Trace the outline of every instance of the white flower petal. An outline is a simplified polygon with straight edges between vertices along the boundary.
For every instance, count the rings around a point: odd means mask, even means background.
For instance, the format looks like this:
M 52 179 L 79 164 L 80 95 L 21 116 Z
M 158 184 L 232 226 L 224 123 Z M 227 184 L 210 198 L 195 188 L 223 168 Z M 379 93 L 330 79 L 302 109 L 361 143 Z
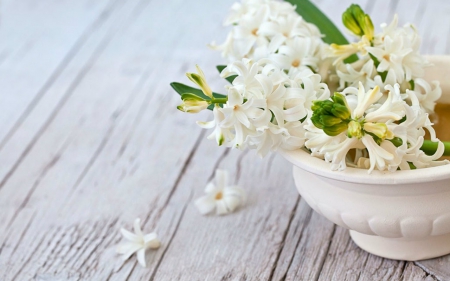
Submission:
M 141 241 L 139 236 L 135 234 L 130 232 L 123 228 L 121 228 L 120 232 L 121 232 L 125 239 L 129 240 L 136 243 L 140 243 Z
M 219 215 L 224 215 L 229 213 L 230 212 L 227 206 L 227 204 L 223 199 L 221 200 L 216 200 L 216 214 Z
M 229 212 L 233 212 L 241 203 L 241 199 L 239 197 L 233 196 L 224 196 L 223 201 L 226 206 L 227 206 L 227 210 L 229 210 Z
M 137 253 L 137 259 L 138 261 L 141 266 L 146 267 L 146 255 L 145 257 L 146 249 L 144 248 L 142 249 L 140 249 Z
M 225 170 L 217 169 L 215 172 L 215 180 L 217 188 L 221 189 L 225 188 L 228 184 L 228 172 Z
M 147 248 L 155 249 L 159 248 L 161 244 L 156 233 L 152 232 L 154 233 L 150 233 L 144 236 L 144 241 L 146 249 Z
M 134 222 L 134 230 L 136 235 L 140 237 L 144 236 L 143 235 L 142 231 L 141 230 L 140 223 L 140 219 L 138 218 L 136 218 Z
M 216 205 L 214 198 L 209 196 L 204 196 L 199 198 L 194 202 L 195 205 L 198 209 L 200 213 L 204 215 L 209 213 L 215 209 Z
M 224 189 L 224 197 L 231 196 L 237 197 L 241 200 L 241 204 L 242 203 L 246 201 L 246 195 L 245 190 L 237 186 L 232 186 Z
M 124 259 L 128 259 L 132 254 L 141 248 L 142 248 L 142 244 L 140 243 L 127 242 L 123 242 L 123 243 L 118 245 L 116 249 L 116 252 L 120 254 L 124 254 L 125 255 Z
M 385 169 L 386 165 L 386 160 L 392 160 L 394 159 L 394 155 L 390 153 L 378 145 L 374 140 L 372 136 L 366 135 L 361 139 L 364 144 L 368 150 L 370 158 L 370 166 L 369 173 L 373 171 L 376 166 L 381 171 Z
M 131 248 L 126 252 L 120 253 L 124 255 L 122 255 L 122 260 L 125 261 L 129 259 L 132 255 L 141 249 L 143 248 L 141 246 L 140 248 L 140 244 L 138 248 L 136 244 L 136 248 Z
M 221 190 L 221 189 L 216 187 L 216 186 L 213 182 L 209 182 L 205 188 L 205 192 L 209 194 L 215 193 Z
M 140 220 L 138 217 L 134 222 L 134 228 L 135 232 L 134 234 L 122 228 L 121 232 L 125 239 L 129 240 L 119 245 L 116 249 L 117 253 L 123 254 L 122 259 L 126 260 L 135 253 L 137 253 L 137 257 L 140 264 L 145 267 L 145 250 L 148 248 L 155 248 L 159 247 L 160 243 L 155 233 L 151 233 L 146 235 L 143 234 L 140 225 Z

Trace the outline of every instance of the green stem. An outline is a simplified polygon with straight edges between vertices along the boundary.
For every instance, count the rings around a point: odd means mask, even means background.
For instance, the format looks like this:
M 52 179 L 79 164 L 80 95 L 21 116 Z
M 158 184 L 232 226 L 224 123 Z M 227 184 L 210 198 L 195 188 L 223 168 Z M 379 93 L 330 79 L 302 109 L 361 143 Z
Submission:
M 438 143 L 437 142 L 433 142 L 429 140 L 425 140 L 421 148 L 422 152 L 423 151 L 428 155 L 433 155 L 436 151 L 438 147 Z M 450 142 L 443 142 L 445 147 L 444 156 L 450 156 Z

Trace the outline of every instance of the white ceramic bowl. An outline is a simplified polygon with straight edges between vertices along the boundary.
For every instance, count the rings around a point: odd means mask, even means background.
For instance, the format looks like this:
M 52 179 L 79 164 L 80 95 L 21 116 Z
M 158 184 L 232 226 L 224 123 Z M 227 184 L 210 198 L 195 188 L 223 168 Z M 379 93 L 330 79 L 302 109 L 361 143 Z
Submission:
M 302 150 L 295 151 L 282 151 L 281 154 L 294 165 L 294 177 L 297 188 L 301 195 L 313 209 L 335 223 L 350 230 L 350 234 L 354 242 L 363 249 L 371 253 L 387 258 L 411 261 L 436 257 L 450 253 L 450 165 L 416 170 L 389 172 L 374 171 L 369 175 L 365 169 L 348 168 L 344 171 L 330 171 L 330 165 L 322 160 L 314 157 Z M 428 69 L 427 77 L 445 78 L 445 71 L 450 65 L 450 57 L 428 57 L 436 66 Z M 442 86 L 444 94 L 441 100 L 445 103 L 450 103 L 450 84 L 448 77 Z

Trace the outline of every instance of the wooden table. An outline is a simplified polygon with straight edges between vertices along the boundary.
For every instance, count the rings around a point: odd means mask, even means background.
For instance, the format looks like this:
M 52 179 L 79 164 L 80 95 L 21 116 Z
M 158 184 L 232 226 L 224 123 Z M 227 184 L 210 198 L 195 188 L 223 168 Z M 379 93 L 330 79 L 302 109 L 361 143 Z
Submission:
M 221 25 L 233 1 L 80 0 L 65 1 L 3 0 L 1 4 L 0 83 L 0 280 L 397 280 L 450 280 L 450 256 L 419 262 L 394 261 L 380 258 L 360 250 L 350 239 L 347 230 L 336 226 L 311 210 L 296 191 L 291 174 L 291 164 L 274 153 L 260 160 L 253 151 L 238 151 L 217 147 L 196 124 L 195 120 L 209 120 L 210 114 L 188 115 L 176 111 L 179 98 L 168 86 L 171 81 L 188 82 L 183 73 L 195 70 L 194 64 L 201 65 L 214 89 L 220 91 L 225 84 L 216 74 L 214 66 L 223 62 L 218 53 L 207 49 L 205 45 L 213 40 L 222 41 L 228 30 Z M 380 0 L 350 1 L 316 0 L 317 4 L 340 26 L 340 14 L 352 2 L 357 2 L 371 14 L 376 25 L 390 20 L 396 10 L 402 24 L 407 20 L 415 23 L 423 37 L 422 52 L 429 54 L 450 54 L 450 0 Z M 247 190 L 248 202 L 241 210 L 228 216 L 201 216 L 193 204 L 194 200 L 203 194 L 203 189 L 217 167 L 229 170 L 233 181 Z M 124 263 L 115 252 L 115 246 L 121 240 L 120 227 L 130 228 L 135 217 L 142 218 L 145 232 L 156 230 L 162 241 L 162 248 L 147 253 L 148 268 L 139 267 L 134 256 Z

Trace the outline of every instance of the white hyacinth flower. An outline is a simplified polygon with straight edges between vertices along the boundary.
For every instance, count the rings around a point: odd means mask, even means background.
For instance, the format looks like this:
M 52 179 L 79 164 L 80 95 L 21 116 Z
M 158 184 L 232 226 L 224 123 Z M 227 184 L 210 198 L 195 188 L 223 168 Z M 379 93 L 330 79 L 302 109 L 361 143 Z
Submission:
M 243 96 L 238 93 L 237 90 L 230 88 L 228 96 L 228 100 L 224 107 L 218 110 L 224 114 L 225 118 L 221 123 L 220 126 L 226 128 L 233 128 L 235 133 L 235 137 L 232 145 L 235 147 L 243 147 L 246 136 L 248 131 L 253 131 L 255 127 L 259 127 L 258 124 L 261 119 L 266 119 L 264 116 L 265 111 L 262 109 L 266 108 L 266 100 L 255 98 L 249 98 L 246 102 Z
M 441 89 L 438 81 L 433 81 L 431 86 L 428 82 L 420 78 L 416 78 L 418 79 L 414 79 L 414 92 L 418 99 L 420 105 L 426 113 L 433 113 L 437 100 L 441 97 L 442 93 L 442 89 Z
M 199 121 L 197 121 L 197 123 L 201 128 L 208 129 L 214 128 L 214 131 L 208 137 L 208 139 L 215 139 L 218 145 L 220 146 L 224 144 L 227 145 L 233 139 L 233 135 L 230 130 L 229 128 L 224 128 L 220 125 L 225 118 L 224 114 L 220 111 L 220 107 L 216 106 L 215 106 L 213 110 L 213 113 L 214 119 L 210 121 L 205 122 Z
M 230 62 L 245 58 L 252 59 L 259 59 L 266 58 L 277 53 L 291 41 L 298 38 L 311 39 L 322 48 L 327 44 L 322 42 L 320 30 L 315 25 L 305 22 L 301 16 L 297 14 L 293 5 L 284 1 L 268 0 L 242 0 L 241 2 L 235 3 L 232 7 L 230 16 L 225 21 L 225 25 L 231 25 L 233 26 L 224 43 L 220 45 L 213 43 L 209 46 L 216 50 L 222 51 L 222 55 Z M 307 51 L 308 55 L 305 62 L 313 60 L 315 66 L 319 63 L 315 60 L 320 60 L 321 52 L 314 52 L 311 56 Z M 292 63 L 296 64 L 296 58 Z M 305 58 L 306 54 L 300 57 Z
M 410 71 L 407 72 L 404 65 L 402 63 L 405 57 L 413 51 L 409 46 L 405 46 L 405 42 L 404 42 L 402 37 L 391 38 L 387 36 L 383 41 L 383 45 L 376 47 L 366 47 L 366 50 L 376 58 L 379 62 L 377 69 L 378 72 L 381 73 L 385 71 L 393 70 L 398 80 L 397 83 L 402 83 L 405 78 L 408 82 L 411 78 L 411 74 Z
M 398 19 L 397 14 L 389 25 L 381 24 L 382 32 L 375 34 L 372 25 L 362 22 L 350 15 L 353 12 L 361 13 L 371 22 L 370 17 L 364 13 L 358 5 L 352 5 L 342 16 L 347 19 L 346 27 L 358 37 L 360 41 L 346 45 L 332 44 L 329 49 L 328 56 L 334 59 L 334 65 L 336 65 L 336 73 L 339 80 L 339 90 L 348 87 L 356 87 L 360 81 L 366 89 L 377 86 L 383 89 L 387 86 L 399 84 L 402 97 L 406 99 L 408 90 L 415 91 L 424 112 L 433 113 L 435 104 L 441 93 L 438 83 L 433 82 L 433 89 L 422 79 L 425 67 L 430 65 L 424 57 L 419 53 L 420 45 L 420 37 L 414 25 L 408 24 L 398 28 Z M 346 64 L 343 60 L 354 54 L 359 56 L 352 63 Z M 384 97 L 380 101 L 384 100 L 387 95 L 385 90 Z
M 206 195 L 197 199 L 195 202 L 196 207 L 197 207 L 201 214 L 205 215 L 215 210 L 217 215 L 224 215 L 232 212 L 238 207 L 242 205 L 245 201 L 245 192 L 242 188 L 235 186 L 228 186 L 228 171 L 218 169 L 215 172 L 214 184 L 213 182 L 208 183 L 205 189 Z
M 122 257 L 124 261 L 128 259 L 135 253 L 137 254 L 137 259 L 140 265 L 146 267 L 145 253 L 147 249 L 155 249 L 159 248 L 161 243 L 158 238 L 156 233 L 143 234 L 140 225 L 140 219 L 136 218 L 134 222 L 134 233 L 130 232 L 123 228 L 121 230 L 122 235 L 127 241 L 122 243 L 117 247 L 116 252 L 123 255 Z
M 271 58 L 280 66 L 284 69 L 290 70 L 291 68 L 298 69 L 302 69 L 311 68 L 317 71 L 320 60 L 321 45 L 322 43 L 320 39 L 312 38 L 308 37 L 304 38 L 300 37 L 295 37 L 297 38 L 290 39 L 286 41 L 286 45 L 280 47 L 278 53 L 272 55 Z
M 355 64 L 339 64 L 337 69 L 337 73 L 340 78 L 339 85 L 340 89 L 343 89 L 347 87 L 357 87 L 360 81 L 365 88 L 373 88 L 376 86 L 376 82 L 374 81 L 374 77 L 376 73 L 376 69 L 372 60 L 368 59 L 364 64 L 364 60 L 357 61 Z M 360 65 L 363 63 L 362 68 Z

